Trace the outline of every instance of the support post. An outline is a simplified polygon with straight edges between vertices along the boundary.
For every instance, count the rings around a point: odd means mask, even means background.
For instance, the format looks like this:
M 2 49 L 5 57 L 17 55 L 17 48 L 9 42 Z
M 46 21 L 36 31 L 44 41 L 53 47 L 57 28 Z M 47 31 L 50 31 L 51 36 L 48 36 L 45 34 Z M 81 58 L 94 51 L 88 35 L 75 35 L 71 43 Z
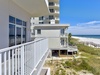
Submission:
M 2 54 L 0 52 L 0 75 L 2 75 Z
M 21 75 L 24 75 L 24 46 L 22 46 L 21 49 Z
M 59 51 L 59 58 L 60 56 L 60 49 Z

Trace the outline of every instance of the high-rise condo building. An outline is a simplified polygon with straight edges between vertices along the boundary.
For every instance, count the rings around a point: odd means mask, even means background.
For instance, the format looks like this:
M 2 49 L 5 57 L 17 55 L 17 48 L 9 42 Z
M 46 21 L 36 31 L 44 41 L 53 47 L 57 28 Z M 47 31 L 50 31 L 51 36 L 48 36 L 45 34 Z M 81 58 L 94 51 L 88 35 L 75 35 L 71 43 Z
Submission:
M 59 0 L 48 0 L 48 5 L 50 13 L 50 14 L 46 16 L 36 17 L 33 18 L 33 23 L 36 24 L 59 24 L 59 19 L 60 21 L 59 14 L 60 14 L 59 7 L 60 7 Z M 41 10 L 42 12 L 42 7 Z

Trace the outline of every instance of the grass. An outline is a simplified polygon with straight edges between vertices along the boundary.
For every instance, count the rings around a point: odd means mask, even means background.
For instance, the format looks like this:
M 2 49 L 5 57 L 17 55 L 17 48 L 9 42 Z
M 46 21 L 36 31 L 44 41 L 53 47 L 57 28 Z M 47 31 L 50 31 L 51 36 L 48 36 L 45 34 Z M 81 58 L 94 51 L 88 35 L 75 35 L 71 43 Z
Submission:
M 88 53 L 92 55 L 95 55 L 100 56 L 100 50 L 95 48 L 90 47 L 83 44 L 77 44 L 78 50 L 84 52 Z
M 72 69 L 76 71 L 74 72 L 77 73 L 77 71 L 86 70 L 93 73 L 95 75 L 100 75 L 100 58 L 97 57 L 100 57 L 100 49 L 90 47 L 83 44 L 79 42 L 78 43 L 78 39 L 74 39 L 72 38 L 70 42 L 72 42 L 69 44 L 76 45 L 78 48 L 79 52 L 81 52 L 80 56 L 85 57 L 87 58 L 81 58 L 70 60 L 65 60 L 57 61 L 53 61 L 55 63 L 52 63 L 52 61 L 50 61 L 48 63 L 49 66 L 52 66 L 52 71 L 54 71 L 50 74 L 55 75 L 65 75 L 68 73 L 64 70 L 70 69 L 71 71 Z M 63 69 L 61 66 L 61 65 L 64 67 Z M 76 75 L 78 74 L 73 74 Z
M 66 71 L 59 67 L 55 73 L 55 75 L 65 75 L 66 73 Z
M 81 69 L 90 71 L 95 75 L 100 75 L 100 59 L 97 57 L 100 57 L 100 49 L 90 47 L 83 44 L 79 42 L 78 43 L 78 39 L 73 39 L 72 37 L 71 42 L 72 44 L 77 45 L 79 52 L 82 52 L 81 56 L 83 56 L 88 57 L 80 60 L 82 61 L 79 65 L 75 64 L 79 62 L 75 61 L 74 62 L 75 66 L 74 64 L 72 68 L 74 68 L 76 70 L 83 70 Z M 76 65 L 77 65 L 77 66 L 76 67 Z
M 91 71 L 93 69 L 84 59 L 81 59 L 77 60 L 72 60 L 74 61 L 70 60 L 72 61 L 67 61 L 64 63 L 62 65 L 73 69 L 77 71 L 86 70 Z

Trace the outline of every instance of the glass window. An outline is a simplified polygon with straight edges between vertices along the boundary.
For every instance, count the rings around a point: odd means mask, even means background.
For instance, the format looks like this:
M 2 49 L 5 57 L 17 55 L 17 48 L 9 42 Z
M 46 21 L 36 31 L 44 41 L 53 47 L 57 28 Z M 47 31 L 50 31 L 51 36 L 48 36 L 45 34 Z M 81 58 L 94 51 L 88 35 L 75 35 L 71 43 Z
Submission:
M 17 44 L 17 45 L 23 43 L 27 42 L 26 41 L 26 30 L 27 22 L 24 21 L 20 19 L 13 17 L 9 15 L 9 24 L 10 22 L 9 27 L 9 46 L 13 46 Z M 18 27 L 17 25 L 22 25 Z M 15 31 L 15 30 L 16 30 L 17 31 Z M 16 32 L 16 35 L 15 33 Z
M 44 22 L 39 22 L 39 24 L 44 24 Z
M 48 23 L 51 24 L 51 22 Z
M 37 29 L 37 34 L 41 34 L 41 29 Z
M 23 22 L 23 26 L 26 26 L 27 24 L 24 20 Z
M 18 19 L 16 19 L 16 24 L 21 25 L 22 25 L 22 20 Z
M 9 21 L 10 23 L 14 23 L 15 25 L 15 17 L 9 16 Z
M 61 39 L 61 45 L 64 45 L 64 39 Z
M 16 45 L 21 44 L 21 28 L 20 27 L 16 27 L 16 44 L 18 44 Z
M 49 2 L 49 6 L 54 6 L 54 2 Z
M 54 13 L 54 9 L 49 9 L 51 13 Z
M 64 29 L 61 29 L 61 35 L 65 34 Z
M 14 46 L 15 44 L 15 25 L 9 24 L 9 46 Z
M 39 17 L 39 20 L 43 20 L 44 19 L 43 15 L 42 17 Z
M 26 41 L 26 28 L 23 28 L 23 43 L 27 42 Z
M 51 20 L 55 18 L 54 17 L 53 15 L 49 15 L 49 19 Z

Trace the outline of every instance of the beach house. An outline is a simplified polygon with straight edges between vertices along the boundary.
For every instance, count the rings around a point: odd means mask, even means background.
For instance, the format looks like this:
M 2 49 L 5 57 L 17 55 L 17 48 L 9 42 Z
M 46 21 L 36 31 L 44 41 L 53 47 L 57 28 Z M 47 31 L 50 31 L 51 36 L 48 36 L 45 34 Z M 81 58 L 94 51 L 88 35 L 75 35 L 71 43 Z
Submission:
M 78 51 L 77 48 L 74 47 L 74 48 L 68 45 L 68 30 L 69 24 L 40 24 L 36 25 L 38 24 L 34 25 L 36 24 L 32 25 L 31 30 L 32 30 L 31 35 L 32 39 L 35 40 L 42 38 L 48 38 L 48 47 L 50 50 L 50 57 L 66 57 L 68 55 L 74 55 L 72 54 Z

